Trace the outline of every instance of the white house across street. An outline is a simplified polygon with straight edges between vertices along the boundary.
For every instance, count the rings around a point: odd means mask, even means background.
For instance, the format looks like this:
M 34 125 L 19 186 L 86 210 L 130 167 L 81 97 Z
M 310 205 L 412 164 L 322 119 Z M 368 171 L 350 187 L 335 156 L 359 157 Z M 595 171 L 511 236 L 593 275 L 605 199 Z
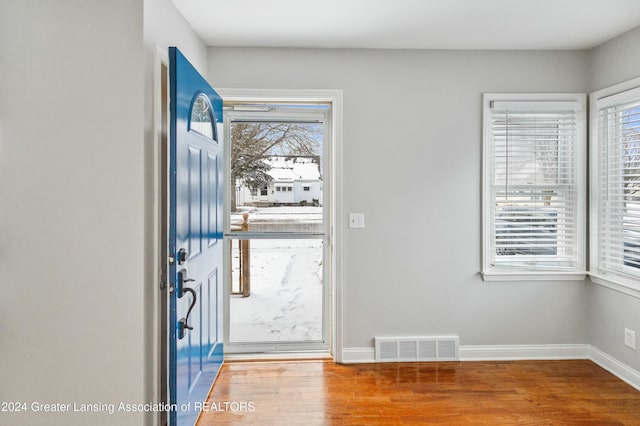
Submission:
M 268 173 L 273 180 L 259 187 L 249 187 L 241 182 L 237 183 L 237 202 L 239 206 L 258 206 L 262 207 L 273 206 L 311 205 L 316 206 L 322 205 L 322 178 L 318 156 L 271 156 L 262 161 L 270 166 Z

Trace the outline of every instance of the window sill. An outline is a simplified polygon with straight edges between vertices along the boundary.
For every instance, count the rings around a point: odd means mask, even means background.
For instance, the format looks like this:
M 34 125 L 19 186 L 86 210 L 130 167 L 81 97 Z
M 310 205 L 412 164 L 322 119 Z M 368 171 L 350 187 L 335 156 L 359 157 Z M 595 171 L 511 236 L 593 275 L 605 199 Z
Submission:
M 490 272 L 482 272 L 482 277 L 483 281 L 493 281 L 497 282 L 512 281 L 581 281 L 585 279 L 588 273 L 584 272 L 497 272 L 494 271 Z
M 591 282 L 598 285 L 605 287 L 630 296 L 640 299 L 640 284 L 636 281 L 619 277 L 607 277 L 589 272 Z

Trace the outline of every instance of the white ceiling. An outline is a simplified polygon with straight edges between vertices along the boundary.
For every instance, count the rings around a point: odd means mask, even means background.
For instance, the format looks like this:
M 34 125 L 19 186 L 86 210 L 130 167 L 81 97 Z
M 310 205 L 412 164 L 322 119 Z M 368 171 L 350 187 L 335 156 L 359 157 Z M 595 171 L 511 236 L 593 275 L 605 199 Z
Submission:
M 176 6 L 207 45 L 218 46 L 365 48 L 420 49 L 588 49 L 640 25 L 640 0 L 172 0 Z

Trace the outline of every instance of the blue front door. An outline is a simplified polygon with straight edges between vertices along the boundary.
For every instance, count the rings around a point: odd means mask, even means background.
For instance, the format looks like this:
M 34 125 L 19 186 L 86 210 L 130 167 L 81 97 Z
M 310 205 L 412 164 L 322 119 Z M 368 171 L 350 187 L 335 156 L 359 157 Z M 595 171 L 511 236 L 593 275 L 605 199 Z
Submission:
M 170 262 L 169 275 L 171 284 L 169 330 L 169 400 L 178 410 L 170 412 L 170 425 L 193 425 L 199 414 L 198 404 L 205 400 L 221 366 L 223 358 L 222 311 L 222 202 L 223 150 L 221 134 L 222 126 L 222 99 L 177 49 L 172 47 L 169 51 L 170 105 L 170 168 L 169 246 Z

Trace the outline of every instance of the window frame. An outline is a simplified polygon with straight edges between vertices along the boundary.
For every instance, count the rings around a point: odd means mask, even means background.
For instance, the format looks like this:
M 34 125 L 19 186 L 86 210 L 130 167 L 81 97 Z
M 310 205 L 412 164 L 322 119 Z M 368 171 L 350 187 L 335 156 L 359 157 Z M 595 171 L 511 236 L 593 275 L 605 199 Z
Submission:
M 482 143 L 483 147 L 482 198 L 482 267 L 481 276 L 484 281 L 526 281 L 549 280 L 584 280 L 587 274 L 586 269 L 586 202 L 587 184 L 586 167 L 587 163 L 586 150 L 587 143 L 586 136 L 586 108 L 587 102 L 585 94 L 579 93 L 483 93 L 483 136 Z M 575 212 L 576 216 L 576 266 L 569 270 L 565 268 L 559 269 L 548 268 L 535 270 L 522 266 L 500 267 L 492 265 L 492 237 L 491 210 L 494 206 L 491 189 L 493 185 L 494 179 L 492 166 L 493 156 L 491 136 L 491 105 L 493 101 L 504 102 L 576 102 L 579 106 L 576 112 L 575 180 L 576 194 Z
M 589 181 L 590 185 L 589 200 L 590 262 L 589 275 L 592 282 L 640 298 L 640 283 L 637 278 L 633 278 L 622 273 L 609 272 L 601 270 L 600 265 L 601 241 L 599 237 L 599 209 L 602 201 L 599 190 L 600 179 L 600 132 L 599 113 L 600 109 L 622 104 L 635 99 L 640 99 L 640 77 L 590 93 L 590 105 L 589 168 L 590 172 Z

